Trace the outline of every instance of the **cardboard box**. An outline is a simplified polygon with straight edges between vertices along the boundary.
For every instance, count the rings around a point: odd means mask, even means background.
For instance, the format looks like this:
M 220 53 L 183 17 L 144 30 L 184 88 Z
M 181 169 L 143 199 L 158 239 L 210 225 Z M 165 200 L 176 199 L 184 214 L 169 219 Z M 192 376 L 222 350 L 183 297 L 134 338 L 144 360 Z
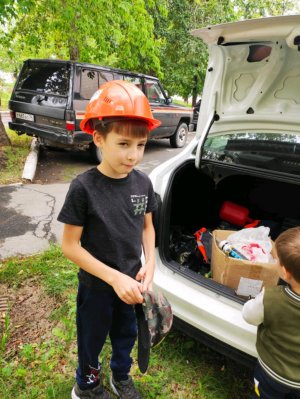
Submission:
M 216 238 L 221 241 L 226 239 L 234 231 L 224 230 L 216 230 L 213 232 L 211 266 L 212 276 L 213 280 L 238 291 L 237 293 L 242 296 L 256 296 L 263 286 L 272 286 L 277 285 L 279 278 L 278 260 L 276 263 L 256 263 L 245 260 L 240 260 L 227 256 L 217 245 Z M 273 249 L 271 253 L 276 260 L 274 245 L 272 241 Z

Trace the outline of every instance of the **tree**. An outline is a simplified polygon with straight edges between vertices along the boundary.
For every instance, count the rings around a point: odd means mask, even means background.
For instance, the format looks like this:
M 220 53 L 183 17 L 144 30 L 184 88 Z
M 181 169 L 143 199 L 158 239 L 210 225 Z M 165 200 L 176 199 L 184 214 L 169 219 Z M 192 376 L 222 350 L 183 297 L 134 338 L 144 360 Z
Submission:
M 2 146 L 6 146 L 11 145 L 11 143 L 6 131 L 5 127 L 1 118 L 1 114 L 0 116 L 0 147 Z
M 87 0 L 83 2 L 79 0 L 0 0 L 0 22 L 3 28 L 0 34 L 0 48 L 5 48 L 10 63 L 17 70 L 24 59 L 30 57 L 74 59 L 108 65 L 159 76 L 171 95 L 177 94 L 187 98 L 192 95 L 194 103 L 202 90 L 207 64 L 207 50 L 202 41 L 191 36 L 190 31 L 193 29 L 215 24 L 248 18 L 284 14 L 290 11 L 295 7 L 292 0 L 265 0 L 262 4 L 260 0 L 113 0 Z
M 168 11 L 167 18 L 155 17 L 155 31 L 159 34 L 162 39 L 161 54 L 161 63 L 163 74 L 162 80 L 170 95 L 178 94 L 186 99 L 192 94 L 192 104 L 195 105 L 198 96 L 202 90 L 206 71 L 207 55 L 207 50 L 203 42 L 193 37 L 190 31 L 195 28 L 219 22 L 225 18 L 225 4 L 219 1 L 200 2 L 187 0 L 173 0 L 168 2 Z M 229 1 L 226 2 L 228 12 Z
M 192 103 L 195 104 L 197 96 L 201 93 L 206 72 L 207 60 L 207 50 L 202 41 L 191 36 L 190 30 L 216 24 L 249 18 L 255 18 L 272 15 L 282 15 L 292 10 L 294 6 L 292 1 L 288 0 L 267 0 L 263 2 L 256 0 L 212 0 L 208 1 L 200 0 L 168 0 L 168 14 L 167 18 L 154 15 L 155 27 L 156 34 L 158 34 L 162 41 L 160 61 L 163 74 L 162 80 L 170 94 L 180 94 L 184 99 L 192 95 Z
M 266 0 L 262 2 L 258 0 L 235 0 L 235 7 L 236 13 L 239 19 L 249 19 L 263 17 L 283 15 L 287 13 L 291 13 L 295 8 L 295 2 L 291 0 Z
M 165 10 L 164 1 L 154 0 L 113 0 L 109 1 L 101 0 L 43 0 L 38 1 L 28 0 L 0 0 L 0 23 L 2 27 L 0 35 L 0 54 L 2 65 L 9 64 L 17 75 L 23 60 L 27 58 L 59 58 L 83 61 L 118 67 L 135 71 L 160 75 L 159 47 L 161 42 L 153 34 L 154 27 L 153 20 L 148 11 L 156 7 L 163 14 Z M 2 123 L 0 133 L 4 137 L 5 129 Z
M 29 50 L 33 58 L 42 51 L 46 57 L 53 57 L 99 63 L 148 73 L 151 72 L 160 73 L 159 51 L 159 41 L 154 36 L 153 31 L 154 27 L 152 17 L 146 10 L 155 7 L 158 1 L 131 0 L 112 0 L 108 2 L 104 0 L 88 0 L 84 2 L 80 0 L 41 0 L 37 2 L 26 0 L 10 0 L 16 12 L 6 16 L 6 26 L 10 28 L 0 38 L 0 43 L 5 43 L 10 49 L 21 36 L 24 52 Z

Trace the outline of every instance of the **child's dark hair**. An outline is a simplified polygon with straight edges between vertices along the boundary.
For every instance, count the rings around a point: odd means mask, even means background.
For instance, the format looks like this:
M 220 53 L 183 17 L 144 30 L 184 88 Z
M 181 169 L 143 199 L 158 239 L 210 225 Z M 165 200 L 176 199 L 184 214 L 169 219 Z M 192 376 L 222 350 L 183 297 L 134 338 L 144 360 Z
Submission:
M 149 130 L 147 125 L 144 121 L 140 120 L 130 119 L 125 119 L 123 120 L 119 120 L 108 123 L 101 124 L 100 122 L 95 124 L 95 130 L 105 138 L 112 131 L 118 134 L 121 134 L 125 136 L 129 136 L 137 138 L 147 138 L 149 134 Z
M 288 272 L 290 272 L 295 280 L 300 283 L 300 227 L 295 227 L 287 230 L 280 234 L 276 240 L 275 245 L 280 264 L 285 267 Z

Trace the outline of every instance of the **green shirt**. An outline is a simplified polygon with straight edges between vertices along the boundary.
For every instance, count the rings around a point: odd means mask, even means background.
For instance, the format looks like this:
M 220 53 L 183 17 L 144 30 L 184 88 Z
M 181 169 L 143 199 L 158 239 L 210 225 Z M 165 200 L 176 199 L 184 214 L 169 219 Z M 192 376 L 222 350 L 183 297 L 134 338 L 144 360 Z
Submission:
M 263 301 L 264 311 L 264 318 L 263 323 L 259 325 L 257 335 L 257 341 L 256 345 L 260 363 L 267 373 L 280 382 L 286 385 L 296 388 L 300 388 L 300 296 L 293 292 L 290 288 L 282 286 L 266 288 Z

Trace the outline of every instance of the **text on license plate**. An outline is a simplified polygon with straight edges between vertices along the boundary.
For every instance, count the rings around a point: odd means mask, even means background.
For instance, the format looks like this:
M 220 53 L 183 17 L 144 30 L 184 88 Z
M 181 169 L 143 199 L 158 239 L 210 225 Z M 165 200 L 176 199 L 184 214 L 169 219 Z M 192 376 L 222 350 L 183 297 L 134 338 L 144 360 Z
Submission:
M 30 121 L 34 121 L 34 115 L 25 113 L 16 112 L 16 118 L 25 120 Z

